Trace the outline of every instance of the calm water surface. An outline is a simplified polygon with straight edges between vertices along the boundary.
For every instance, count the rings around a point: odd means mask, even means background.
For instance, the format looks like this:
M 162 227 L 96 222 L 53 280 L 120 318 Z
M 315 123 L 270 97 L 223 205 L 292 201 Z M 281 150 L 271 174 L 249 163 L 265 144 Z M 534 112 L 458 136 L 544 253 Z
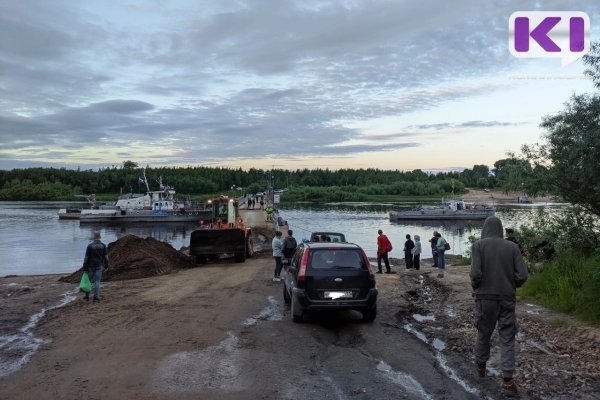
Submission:
M 105 243 L 113 242 L 122 236 L 132 234 L 144 237 L 151 237 L 167 242 L 177 249 L 189 245 L 190 235 L 196 224 L 145 224 L 118 226 L 85 224 L 80 226 L 78 220 L 58 220 L 57 209 L 86 204 L 69 202 L 0 202 L 0 276 L 14 275 L 69 273 L 79 269 L 93 230 L 99 230 Z M 420 235 L 423 246 L 422 258 L 431 257 L 431 252 L 428 241 L 434 229 L 438 230 L 449 242 L 452 248 L 449 253 L 464 254 L 468 247 L 467 242 L 470 234 L 480 235 L 482 222 L 407 222 L 397 223 L 389 221 L 388 211 L 397 207 L 413 208 L 418 204 L 406 202 L 391 204 L 355 203 L 328 203 L 319 207 L 309 204 L 286 205 L 280 209 L 280 214 L 294 231 L 297 239 L 308 237 L 312 231 L 340 231 L 346 234 L 347 240 L 361 245 L 370 256 L 375 257 L 377 230 L 381 229 L 391 238 L 394 248 L 390 256 L 403 258 L 402 250 L 406 234 Z M 496 214 L 506 226 L 517 227 L 538 217 L 538 209 L 559 210 L 562 205 L 527 205 L 505 204 L 496 206 Z

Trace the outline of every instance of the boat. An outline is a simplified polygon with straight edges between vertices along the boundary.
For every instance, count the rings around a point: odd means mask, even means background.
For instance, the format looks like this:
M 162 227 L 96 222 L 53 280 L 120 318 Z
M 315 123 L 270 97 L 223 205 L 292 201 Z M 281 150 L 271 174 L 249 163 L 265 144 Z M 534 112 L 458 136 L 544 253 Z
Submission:
M 424 205 L 414 210 L 393 210 L 389 212 L 389 217 L 391 221 L 404 220 L 475 220 L 484 219 L 495 214 L 493 207 L 482 203 L 467 203 L 463 200 L 455 199 L 442 201 L 442 205 L 424 207 Z
M 188 201 L 178 202 L 174 196 L 176 192 L 173 188 L 162 184 L 162 179 L 159 180 L 159 190 L 151 191 L 144 173 L 144 181 L 148 190 L 145 195 L 131 193 L 120 196 L 114 205 L 90 209 L 81 211 L 79 219 L 81 223 L 121 223 L 136 222 L 152 223 L 175 222 L 189 222 L 212 221 L 212 207 L 202 202 L 192 202 Z
M 70 208 L 59 209 L 58 214 L 58 218 L 61 220 L 70 220 L 79 219 L 83 208 L 70 207 Z M 95 198 L 95 194 L 91 194 L 87 195 L 77 195 L 74 197 L 81 197 L 85 198 L 90 206 L 90 209 L 97 209 L 105 205 L 98 205 Z
M 80 208 L 67 208 L 63 209 L 59 209 L 58 214 L 58 218 L 62 220 L 72 220 L 79 219 L 81 214 L 82 209 Z

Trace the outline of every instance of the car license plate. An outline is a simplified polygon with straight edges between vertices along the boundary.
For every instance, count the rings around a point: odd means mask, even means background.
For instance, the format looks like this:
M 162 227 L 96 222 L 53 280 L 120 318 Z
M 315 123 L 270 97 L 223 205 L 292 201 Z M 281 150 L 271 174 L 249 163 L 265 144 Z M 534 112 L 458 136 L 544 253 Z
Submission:
M 352 291 L 328 291 L 324 292 L 324 297 L 327 299 L 331 299 L 333 300 L 341 298 L 352 298 L 353 296 Z

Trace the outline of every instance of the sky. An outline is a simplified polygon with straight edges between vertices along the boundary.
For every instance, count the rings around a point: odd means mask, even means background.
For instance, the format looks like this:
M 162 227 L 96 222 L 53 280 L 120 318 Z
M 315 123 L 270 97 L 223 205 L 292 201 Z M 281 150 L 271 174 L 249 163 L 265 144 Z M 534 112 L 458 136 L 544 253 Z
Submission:
M 0 169 L 43 167 L 95 169 L 133 161 L 142 166 L 219 166 L 248 169 L 360 168 L 444 170 L 470 168 L 477 164 L 488 165 L 542 139 L 541 119 L 561 111 L 571 95 L 594 91 L 580 60 L 563 67 L 559 58 L 519 59 L 509 53 L 509 16 L 516 11 L 584 11 L 591 17 L 591 41 L 598 39 L 599 1 L 405 1 L 165 0 L 36 0 L 0 0 Z

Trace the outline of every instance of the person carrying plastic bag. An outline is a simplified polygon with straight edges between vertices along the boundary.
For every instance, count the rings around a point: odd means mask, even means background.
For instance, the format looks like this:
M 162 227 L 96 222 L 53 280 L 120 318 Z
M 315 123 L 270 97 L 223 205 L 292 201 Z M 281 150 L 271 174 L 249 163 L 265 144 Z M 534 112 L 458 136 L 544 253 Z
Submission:
M 100 241 L 101 237 L 99 232 L 97 231 L 93 233 L 93 241 L 87 247 L 83 265 L 84 276 L 86 274 L 93 283 L 93 302 L 100 302 L 99 292 L 100 294 L 100 285 L 103 271 L 108 265 L 108 258 L 106 245 Z M 84 300 L 89 301 L 89 291 L 85 292 Z

